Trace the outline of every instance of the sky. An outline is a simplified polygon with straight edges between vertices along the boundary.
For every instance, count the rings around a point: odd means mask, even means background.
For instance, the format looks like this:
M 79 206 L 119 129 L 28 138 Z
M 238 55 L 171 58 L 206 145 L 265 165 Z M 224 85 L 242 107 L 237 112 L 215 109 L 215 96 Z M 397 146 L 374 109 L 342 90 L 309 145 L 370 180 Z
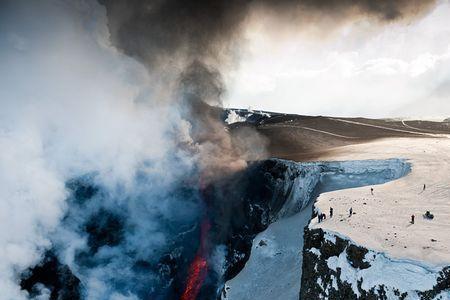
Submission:
M 298 28 L 274 32 L 270 31 L 270 23 L 261 18 L 255 18 L 248 27 L 245 34 L 246 43 L 239 65 L 228 75 L 229 87 L 225 106 L 310 115 L 421 118 L 439 119 L 450 117 L 450 1 L 440 1 L 438 5 L 425 16 L 407 23 L 394 23 L 376 27 L 367 20 L 358 20 L 335 29 L 335 33 L 323 36 L 320 28 Z

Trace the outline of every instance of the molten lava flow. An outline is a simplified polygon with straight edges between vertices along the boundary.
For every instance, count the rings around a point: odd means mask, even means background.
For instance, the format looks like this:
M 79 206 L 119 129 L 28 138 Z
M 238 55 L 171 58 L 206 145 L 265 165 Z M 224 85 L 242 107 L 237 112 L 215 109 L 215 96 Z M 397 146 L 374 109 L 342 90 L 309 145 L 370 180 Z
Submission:
M 200 290 L 202 284 L 206 276 L 207 272 L 207 262 L 205 258 L 198 255 L 191 264 L 189 271 L 189 275 L 187 284 L 185 289 L 181 297 L 181 300 L 195 300 Z
M 189 268 L 187 282 L 186 287 L 181 297 L 181 300 L 195 300 L 206 277 L 208 269 L 207 258 L 206 259 L 207 251 L 206 247 L 207 241 L 207 235 L 211 226 L 207 217 L 202 221 L 200 240 L 200 246 L 194 259 Z

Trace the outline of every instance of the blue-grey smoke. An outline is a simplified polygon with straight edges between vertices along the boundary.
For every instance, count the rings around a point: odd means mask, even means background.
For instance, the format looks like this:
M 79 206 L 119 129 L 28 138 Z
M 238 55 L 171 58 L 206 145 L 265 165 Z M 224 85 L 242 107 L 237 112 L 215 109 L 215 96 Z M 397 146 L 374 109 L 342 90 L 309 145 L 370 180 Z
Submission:
M 187 265 L 196 250 L 198 234 L 199 213 L 202 209 L 199 195 L 192 182 L 182 182 L 189 178 L 182 176 L 170 184 L 162 183 L 153 173 L 137 173 L 133 190 L 126 190 L 119 185 L 112 189 L 106 188 L 96 181 L 95 175 L 89 175 L 69 181 L 67 186 L 72 192 L 72 196 L 68 199 L 69 207 L 68 212 L 53 237 L 54 245 L 59 257 L 64 258 L 73 271 L 82 281 L 83 299 L 108 299 L 116 297 L 125 297 L 141 299 L 168 299 L 174 291 L 171 285 L 176 272 L 182 274 L 184 270 L 176 269 L 180 266 Z M 186 175 L 193 176 L 195 172 Z
M 0 289 L 2 299 L 51 298 L 51 287 L 39 284 L 29 291 L 20 287 L 28 268 L 41 264 L 44 258 L 70 278 L 78 278 L 82 299 L 126 299 L 167 297 L 174 274 L 182 274 L 183 270 L 174 269 L 176 260 L 189 260 L 196 249 L 199 215 L 202 209 L 198 189 L 197 154 L 189 136 L 190 126 L 182 117 L 176 105 L 167 99 L 172 97 L 169 87 L 160 85 L 139 63 L 120 53 L 110 45 L 104 8 L 95 1 L 84 0 L 64 1 L 45 0 L 41 1 L 2 1 L 0 12 L 0 254 Z

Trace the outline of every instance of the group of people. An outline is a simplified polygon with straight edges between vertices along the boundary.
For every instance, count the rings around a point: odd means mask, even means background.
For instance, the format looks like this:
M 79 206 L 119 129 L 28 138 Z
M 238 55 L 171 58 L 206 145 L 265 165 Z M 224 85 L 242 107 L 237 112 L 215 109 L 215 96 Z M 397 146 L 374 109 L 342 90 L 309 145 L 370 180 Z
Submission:
M 319 213 L 318 216 L 318 221 L 319 223 L 325 220 L 326 218 L 326 214 L 324 213 Z M 411 215 L 411 219 L 410 223 L 413 224 L 414 224 L 415 220 L 415 214 Z M 350 218 L 353 214 L 353 211 L 352 207 L 350 207 L 349 212 L 349 216 Z M 333 216 L 333 209 L 334 208 L 330 207 L 330 218 L 334 217 Z M 372 188 L 370 189 L 371 195 L 374 195 L 374 189 Z M 423 187 L 422 191 L 423 193 L 426 189 L 426 184 L 424 184 Z M 428 211 L 427 213 L 429 213 Z
M 320 213 L 319 211 L 318 216 L 318 222 L 320 223 L 326 219 L 326 214 L 324 213 Z M 334 217 L 333 216 L 333 209 L 334 208 L 330 207 L 329 214 L 330 218 Z M 350 207 L 349 212 L 349 216 L 350 218 L 353 214 L 353 210 L 352 207 Z M 372 195 L 374 195 L 374 190 L 372 187 L 370 190 Z
M 415 215 L 413 214 L 411 215 L 411 219 L 410 223 L 413 224 L 415 223 Z M 423 186 L 422 190 L 419 194 L 424 192 L 426 189 L 426 184 L 423 184 Z M 430 214 L 428 210 L 424 216 L 428 218 Z M 433 217 L 435 216 L 431 217 L 431 220 Z
M 318 216 L 318 222 L 320 223 L 326 219 L 326 214 L 324 213 L 319 213 Z
M 320 223 L 326 219 L 326 214 L 324 213 L 318 213 L 318 222 Z M 334 208 L 330 207 L 329 214 L 330 218 L 334 217 L 333 216 L 333 209 Z

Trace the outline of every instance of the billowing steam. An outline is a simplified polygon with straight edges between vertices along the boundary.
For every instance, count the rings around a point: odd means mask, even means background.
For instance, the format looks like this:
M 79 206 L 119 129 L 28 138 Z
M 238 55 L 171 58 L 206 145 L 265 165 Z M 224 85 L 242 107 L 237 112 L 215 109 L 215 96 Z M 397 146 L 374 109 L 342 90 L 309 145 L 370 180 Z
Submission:
M 176 249 L 178 245 L 172 241 L 184 241 L 196 234 L 196 219 L 201 206 L 194 184 L 190 185 L 189 178 L 196 178 L 195 155 L 177 146 L 188 140 L 179 111 L 168 105 L 156 105 L 152 101 L 154 90 L 146 71 L 140 64 L 118 52 L 109 42 L 104 8 L 94 1 L 34 1 L 3 1 L 0 13 L 0 167 L 0 288 L 2 299 L 24 299 L 34 296 L 49 294 L 51 286 L 46 288 L 35 286 L 28 292 L 21 289 L 20 283 L 26 269 L 40 262 L 47 250 L 52 250 L 62 264 L 68 265 L 70 269 L 81 281 L 80 288 L 85 299 L 111 299 L 144 297 L 142 291 L 150 293 L 149 287 L 157 287 L 160 281 L 158 262 L 167 249 Z M 178 255 L 190 256 L 180 251 Z
M 222 98 L 225 92 L 224 74 L 236 66 L 242 41 L 242 31 L 251 18 L 267 15 L 292 26 L 324 19 L 329 23 L 341 23 L 348 19 L 367 17 L 382 22 L 411 19 L 425 12 L 434 2 L 422 0 L 379 1 L 333 0 L 280 1 L 272 0 L 201 0 L 197 1 L 177 0 L 100 0 L 45 0 L 41 1 L 9 0 L 0 3 L 0 251 L 0 297 L 7 299 L 46 298 L 55 290 L 43 285 L 31 285 L 26 269 L 38 263 L 46 254 L 47 260 L 57 259 L 53 266 L 68 278 L 76 278 L 66 290 L 77 289 L 85 299 L 165 299 L 184 295 L 186 278 L 192 278 L 193 288 L 198 294 L 206 260 L 217 261 L 218 246 L 205 240 L 218 231 L 225 231 L 233 207 L 207 201 L 225 201 L 230 194 L 219 184 L 211 188 L 219 179 L 245 167 L 248 161 L 264 157 L 264 140 L 246 128 L 231 136 L 220 121 Z M 197 277 L 187 277 L 192 260 L 202 266 Z M 203 211 L 221 207 L 214 215 L 219 220 L 209 220 Z M 213 237 L 219 245 L 225 233 Z M 204 191 L 209 184 L 209 195 Z

